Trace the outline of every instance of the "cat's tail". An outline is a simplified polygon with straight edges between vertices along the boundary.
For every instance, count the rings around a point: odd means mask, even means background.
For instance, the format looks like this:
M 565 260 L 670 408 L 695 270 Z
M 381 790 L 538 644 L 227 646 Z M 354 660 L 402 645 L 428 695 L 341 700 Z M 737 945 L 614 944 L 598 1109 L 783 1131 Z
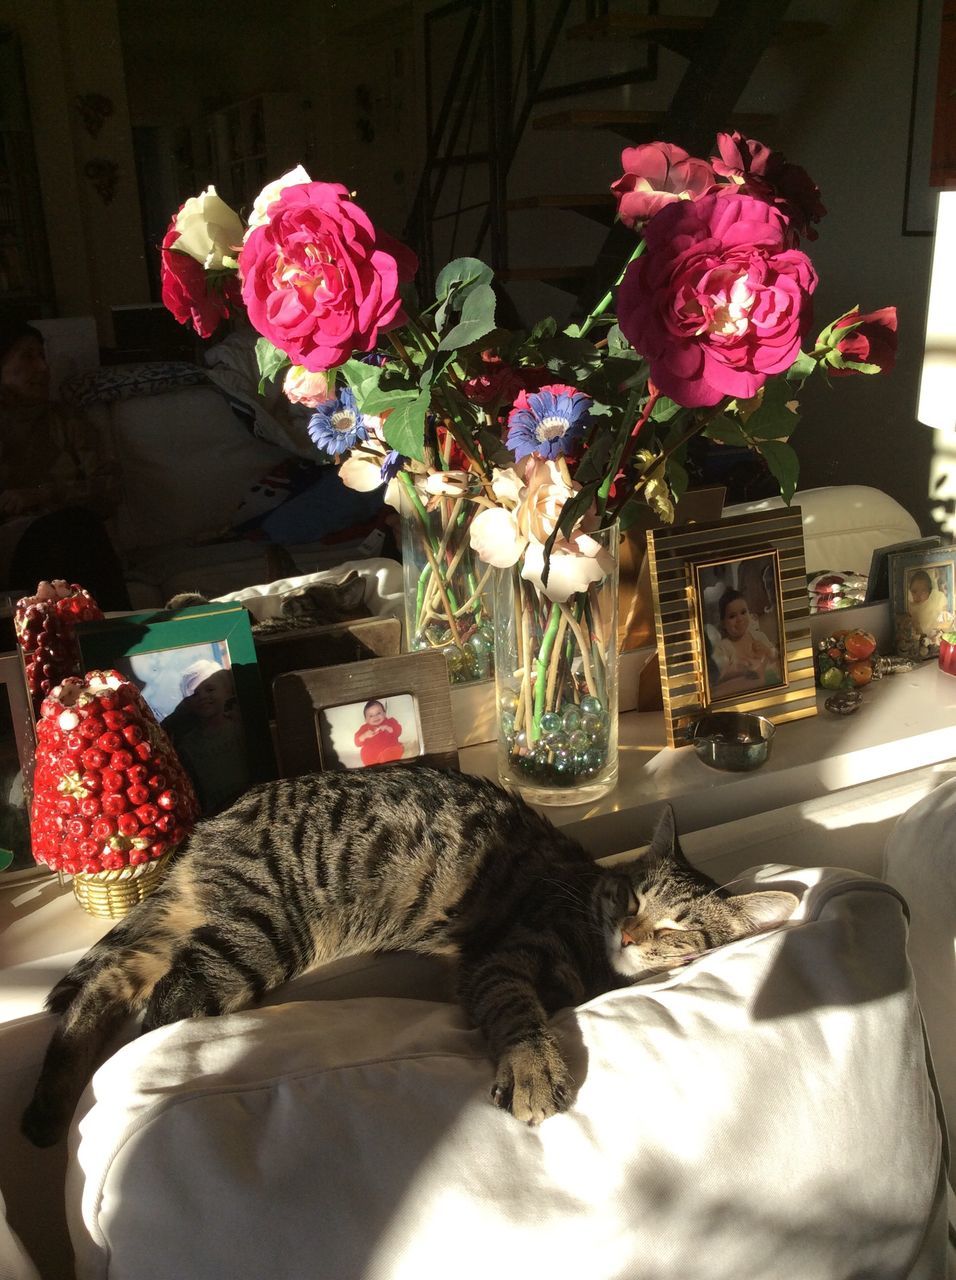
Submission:
M 20 1125 L 25 1136 L 38 1147 L 52 1146 L 65 1134 L 85 1085 L 117 1030 L 128 1017 L 144 1007 L 157 981 L 164 975 L 170 965 L 169 947 L 140 941 L 148 923 L 141 915 L 150 916 L 148 900 L 135 912 L 129 924 L 123 922 L 86 955 L 55 986 L 47 1000 L 47 1008 L 60 1015 L 45 1056 L 34 1094 Z

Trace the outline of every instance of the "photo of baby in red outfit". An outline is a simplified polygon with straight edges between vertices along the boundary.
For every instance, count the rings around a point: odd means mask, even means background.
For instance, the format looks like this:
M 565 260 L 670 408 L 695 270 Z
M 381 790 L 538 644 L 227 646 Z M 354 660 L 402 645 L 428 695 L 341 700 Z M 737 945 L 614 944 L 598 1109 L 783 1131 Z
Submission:
M 422 739 L 417 700 L 411 694 L 398 694 L 340 706 L 323 708 L 318 717 L 318 727 L 324 767 L 354 769 L 411 759 L 422 755 Z
M 405 750 L 400 741 L 403 726 L 395 719 L 387 715 L 385 707 L 382 702 L 374 699 L 367 702 L 363 710 L 364 722 L 354 735 L 354 742 L 359 749 L 362 764 L 367 766 L 401 759 Z

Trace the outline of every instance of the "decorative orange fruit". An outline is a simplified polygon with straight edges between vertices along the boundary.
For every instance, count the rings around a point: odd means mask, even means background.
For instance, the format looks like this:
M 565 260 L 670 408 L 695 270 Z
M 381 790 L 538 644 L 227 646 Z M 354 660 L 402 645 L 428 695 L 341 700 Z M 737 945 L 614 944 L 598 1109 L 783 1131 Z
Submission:
M 850 677 L 854 685 L 858 687 L 866 684 L 870 682 L 873 675 L 873 671 L 871 663 L 865 660 L 851 662 L 847 668 L 847 673 Z
M 854 661 L 868 658 L 876 651 L 877 643 L 875 638 L 871 633 L 861 630 L 852 630 L 847 632 L 843 640 L 843 646 L 848 658 Z

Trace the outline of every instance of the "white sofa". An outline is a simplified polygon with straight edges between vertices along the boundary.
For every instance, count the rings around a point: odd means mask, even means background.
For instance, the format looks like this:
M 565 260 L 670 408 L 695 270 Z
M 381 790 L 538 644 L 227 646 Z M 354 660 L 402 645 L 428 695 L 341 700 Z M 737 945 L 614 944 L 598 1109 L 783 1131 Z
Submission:
M 580 1088 L 573 1109 L 532 1131 L 489 1105 L 492 1071 L 479 1036 L 450 1002 L 448 970 L 410 957 L 365 958 L 319 969 L 273 997 L 266 1008 L 164 1028 L 125 1046 L 98 1071 L 71 1134 L 67 1206 L 79 1280 L 221 1280 L 268 1275 L 315 1280 L 435 1280 L 543 1274 L 554 1280 L 677 1280 L 828 1280 L 859 1275 L 926 1280 L 947 1274 L 947 1144 L 906 950 L 906 906 L 888 886 L 856 872 L 763 867 L 738 887 L 784 885 L 802 900 L 786 928 L 724 947 L 677 973 L 606 995 L 553 1019 Z
M 298 459 L 318 459 L 302 427 L 296 432 L 264 407 L 216 384 L 208 370 L 174 361 L 106 367 L 69 379 L 60 390 L 63 397 L 79 405 L 109 438 L 120 468 L 122 488 L 121 504 L 108 525 L 120 554 L 133 608 L 161 607 L 175 593 L 194 590 L 211 598 L 278 577 L 267 543 L 232 531 L 270 500 L 264 494 L 275 471 Z M 343 542 L 311 539 L 284 545 L 286 570 L 306 574 L 381 552 L 384 536 L 379 530 L 360 531 Z

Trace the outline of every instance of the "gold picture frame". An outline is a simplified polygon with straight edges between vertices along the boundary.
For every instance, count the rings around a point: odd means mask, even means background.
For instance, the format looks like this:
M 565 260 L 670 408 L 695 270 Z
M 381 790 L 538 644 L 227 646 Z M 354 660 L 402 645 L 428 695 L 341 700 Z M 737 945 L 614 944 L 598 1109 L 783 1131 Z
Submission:
M 704 710 L 715 709 L 757 713 L 779 723 L 816 714 L 817 709 L 801 511 L 793 507 L 735 516 L 718 521 L 652 530 L 648 532 L 648 559 L 655 609 L 655 627 L 660 667 L 665 727 L 669 746 L 685 745 L 689 728 Z M 727 588 L 738 594 L 740 581 L 755 570 L 766 600 L 748 604 L 749 613 L 759 615 L 753 647 L 758 676 L 750 681 L 742 675 L 727 682 L 721 694 L 719 656 L 714 653 L 713 610 L 720 597 L 714 593 L 722 567 Z M 775 658 L 764 652 L 767 640 L 776 651 Z M 774 638 L 760 630 L 761 623 L 776 633 Z M 755 588 L 750 586 L 742 594 L 752 598 Z

